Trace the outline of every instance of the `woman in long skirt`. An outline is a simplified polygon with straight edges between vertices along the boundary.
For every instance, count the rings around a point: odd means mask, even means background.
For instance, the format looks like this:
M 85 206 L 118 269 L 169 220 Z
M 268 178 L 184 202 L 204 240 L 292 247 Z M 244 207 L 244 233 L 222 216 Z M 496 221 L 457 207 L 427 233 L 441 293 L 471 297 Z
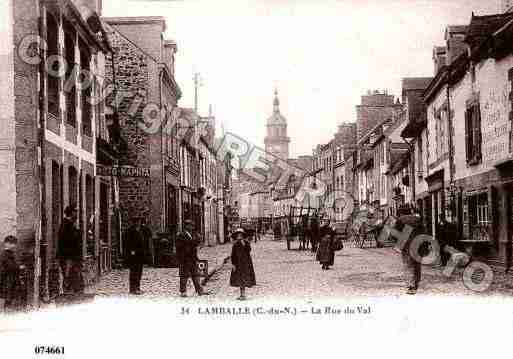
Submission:
M 239 228 L 234 232 L 232 236 L 235 241 L 232 248 L 231 260 L 232 266 L 232 270 L 230 278 L 230 286 L 240 288 L 240 293 L 239 300 L 246 300 L 245 289 L 253 286 L 256 284 L 255 275 L 251 254 L 251 246 L 243 229 Z
M 334 258 L 335 254 L 334 247 L 334 237 L 335 233 L 329 226 L 325 225 L 320 230 L 320 237 L 321 237 L 317 252 L 316 258 L 320 263 L 323 270 L 328 270 L 330 266 L 334 265 Z

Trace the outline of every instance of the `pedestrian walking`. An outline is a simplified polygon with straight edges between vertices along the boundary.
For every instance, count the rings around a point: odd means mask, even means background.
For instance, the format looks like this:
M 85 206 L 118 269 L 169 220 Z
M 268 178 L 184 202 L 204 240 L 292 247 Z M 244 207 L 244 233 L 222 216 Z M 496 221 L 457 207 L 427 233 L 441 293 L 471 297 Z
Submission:
M 334 265 L 334 259 L 335 253 L 334 242 L 335 232 L 327 225 L 323 225 L 320 230 L 320 244 L 319 242 L 316 258 L 319 262 L 323 270 L 331 269 L 329 267 Z
M 25 266 L 20 266 L 16 258 L 17 243 L 18 241 L 16 237 L 12 236 L 5 237 L 3 242 L 4 246 L 4 250 L 0 258 L 0 313 L 5 312 L 13 312 L 22 309 L 23 297 L 22 291 L 23 285 L 21 273 Z
M 246 298 L 245 289 L 253 287 L 256 283 L 254 268 L 251 256 L 251 246 L 243 229 L 239 228 L 232 234 L 234 242 L 231 255 L 232 270 L 230 278 L 230 286 L 240 288 L 240 293 L 239 300 L 245 300 Z
M 279 240 L 281 237 L 281 229 L 280 224 L 278 220 L 276 220 L 274 224 L 274 238 L 275 240 Z
M 154 244 L 152 240 L 152 232 L 150 228 L 147 223 L 146 219 L 142 217 L 141 222 L 141 224 L 140 231 L 142 235 L 145 246 L 145 251 L 147 254 L 147 259 L 146 264 L 149 264 L 154 265 L 155 261 L 155 251 Z
M 399 208 L 397 213 L 399 217 L 396 223 L 395 228 L 401 233 L 406 225 L 412 227 L 412 231 L 409 237 L 403 245 L 401 249 L 401 256 L 406 278 L 407 294 L 413 295 L 416 294 L 421 278 L 421 263 L 419 259 L 414 257 L 410 252 L 410 247 L 414 238 L 420 234 L 424 233 L 421 217 L 413 208 L 407 205 L 403 205 Z M 426 248 L 426 243 L 419 248 L 419 255 L 423 256 L 427 254 L 428 248 Z
M 145 259 L 145 242 L 141 224 L 142 218 L 138 217 L 134 217 L 131 221 L 131 225 L 126 232 L 125 249 L 126 259 L 126 263 L 129 269 L 129 293 L 135 295 L 140 295 L 144 294 L 140 287 Z
M 65 209 L 63 218 L 59 232 L 59 236 L 57 250 L 57 257 L 59 261 L 63 279 L 63 290 L 64 294 L 82 294 L 84 290 L 84 282 L 82 272 L 82 262 L 83 254 L 81 233 L 76 224 L 77 218 L 77 211 L 75 205 L 68 205 Z
M 198 259 L 197 248 L 200 244 L 200 240 L 193 230 L 194 229 L 192 220 L 188 219 L 184 221 L 184 230 L 178 234 L 176 242 L 176 251 L 179 268 L 179 276 L 180 278 L 179 289 L 181 297 L 187 297 L 187 284 L 189 277 L 191 278 L 197 295 L 208 295 L 209 293 L 204 291 L 200 283 L 197 268 Z

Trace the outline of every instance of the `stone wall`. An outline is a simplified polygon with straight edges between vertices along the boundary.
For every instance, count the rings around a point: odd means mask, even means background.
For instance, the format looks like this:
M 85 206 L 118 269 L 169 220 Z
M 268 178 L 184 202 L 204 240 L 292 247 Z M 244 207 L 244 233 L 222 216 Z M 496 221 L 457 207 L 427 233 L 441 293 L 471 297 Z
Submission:
M 137 125 L 143 121 L 143 108 L 148 102 L 149 73 L 148 68 L 150 59 L 135 45 L 113 29 L 108 36 L 114 51 L 114 60 L 115 72 L 113 77 L 112 67 L 108 66 L 106 70 L 107 81 L 112 82 L 115 76 L 117 91 L 124 93 L 124 98 L 118 105 L 118 112 L 122 135 L 127 143 L 127 150 L 123 152 L 120 158 L 120 164 L 149 168 L 151 164 L 149 135 Z M 120 178 L 119 192 L 122 222 L 122 234 L 126 231 L 130 216 L 140 216 L 151 219 L 151 206 L 150 195 L 151 189 L 150 178 Z M 140 105 L 134 113 L 132 105 L 136 102 L 140 102 Z M 109 97 L 106 103 L 113 103 L 113 94 Z M 111 64 L 113 59 L 107 58 L 107 64 Z

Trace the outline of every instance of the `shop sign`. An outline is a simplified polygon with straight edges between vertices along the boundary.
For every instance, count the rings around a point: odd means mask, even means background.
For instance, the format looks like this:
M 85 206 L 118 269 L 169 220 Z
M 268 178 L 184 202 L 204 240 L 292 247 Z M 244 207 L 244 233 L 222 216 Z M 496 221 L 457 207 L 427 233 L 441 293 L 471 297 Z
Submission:
M 141 167 L 125 166 L 101 166 L 97 165 L 97 175 L 101 176 L 122 177 L 141 177 L 146 178 L 150 177 L 150 168 Z
M 486 91 L 482 91 L 483 95 L 483 103 L 481 104 L 482 126 L 483 163 L 486 165 L 491 165 L 496 162 L 509 157 L 510 151 L 510 132 L 509 109 L 510 105 L 509 100 L 509 84 L 505 84 L 502 88 L 493 86 Z

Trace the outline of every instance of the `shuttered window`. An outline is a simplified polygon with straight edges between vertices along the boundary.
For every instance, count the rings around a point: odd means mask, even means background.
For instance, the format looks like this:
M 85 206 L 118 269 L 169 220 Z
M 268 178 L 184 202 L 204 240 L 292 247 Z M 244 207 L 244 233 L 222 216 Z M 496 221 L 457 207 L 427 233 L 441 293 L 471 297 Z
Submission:
M 479 103 L 475 103 L 468 107 L 465 113 L 465 128 L 466 150 L 466 156 L 467 162 L 471 165 L 480 163 L 482 153 L 481 152 L 481 144 L 482 140 L 481 135 L 481 120 L 480 107 Z

